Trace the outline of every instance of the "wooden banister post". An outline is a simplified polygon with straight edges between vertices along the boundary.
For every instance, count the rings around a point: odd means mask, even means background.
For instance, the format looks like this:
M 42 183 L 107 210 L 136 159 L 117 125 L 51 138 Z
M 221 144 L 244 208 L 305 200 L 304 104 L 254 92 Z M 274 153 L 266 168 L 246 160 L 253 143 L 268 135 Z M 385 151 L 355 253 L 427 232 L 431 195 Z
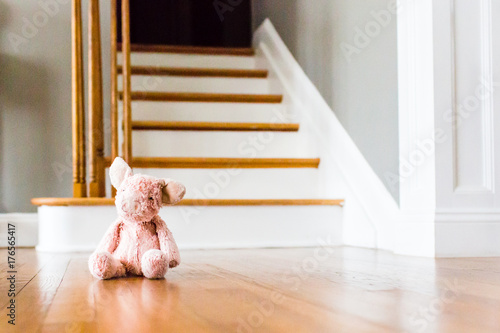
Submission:
M 118 125 L 118 101 L 117 72 L 117 0 L 111 0 L 111 9 L 110 30 L 111 45 L 110 43 L 111 51 L 111 74 L 110 72 L 111 80 L 111 118 L 111 160 L 113 161 L 119 154 Z M 112 186 L 111 191 L 113 197 L 115 196 L 116 190 Z
M 122 0 L 122 60 L 123 98 L 123 110 L 124 132 L 123 152 L 125 161 L 130 165 L 132 161 L 132 125 L 131 102 L 131 75 L 130 52 L 130 5 L 129 0 Z
M 86 184 L 86 167 L 85 134 L 84 94 L 83 73 L 83 58 L 82 23 L 81 0 L 72 0 L 72 7 L 71 29 L 72 37 L 72 156 L 73 178 L 73 197 L 86 197 L 87 193 Z
M 89 0 L 89 96 L 89 191 L 91 197 L 105 197 L 104 152 L 104 137 L 103 114 L 102 77 L 101 42 L 100 33 L 100 23 L 99 0 Z

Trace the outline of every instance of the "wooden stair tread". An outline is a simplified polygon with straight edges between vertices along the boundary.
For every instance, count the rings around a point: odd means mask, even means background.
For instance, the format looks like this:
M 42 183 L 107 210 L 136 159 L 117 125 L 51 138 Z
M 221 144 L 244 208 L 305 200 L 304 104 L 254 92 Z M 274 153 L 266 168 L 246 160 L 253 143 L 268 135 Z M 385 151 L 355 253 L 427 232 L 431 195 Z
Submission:
M 131 167 L 140 168 L 182 168 L 205 169 L 245 168 L 318 168 L 320 162 L 320 158 L 222 158 L 178 157 L 136 157 L 132 159 Z M 111 158 L 105 157 L 105 164 L 108 168 L 111 164 Z
M 299 130 L 299 124 L 295 123 L 253 123 L 209 122 L 199 122 L 177 121 L 132 121 L 132 130 L 180 130 L 203 131 L 284 131 L 288 132 L 295 131 L 295 132 Z
M 283 95 L 265 94 L 234 94 L 212 93 L 197 93 L 175 92 L 155 92 L 137 91 L 135 92 L 131 92 L 131 99 L 137 101 L 159 101 L 182 102 L 205 102 L 250 103 L 281 103 L 283 99 Z M 123 92 L 119 91 L 119 98 L 123 100 Z
M 268 70 L 262 69 L 234 69 L 212 68 L 200 68 L 178 67 L 169 67 L 147 66 L 131 66 L 131 75 L 148 75 L 171 76 L 201 77 L 215 77 L 238 78 L 267 78 L 268 74 Z M 122 74 L 123 70 L 123 66 L 118 66 L 117 71 L 118 74 Z
M 214 55 L 248 56 L 254 56 L 255 52 L 253 48 L 245 48 L 223 47 L 213 47 L 191 46 L 165 45 L 136 44 L 135 44 L 131 44 L 131 52 L 165 53 L 197 54 Z M 121 43 L 117 43 L 117 51 L 120 52 L 122 51 L 122 47 Z
M 341 199 L 184 199 L 176 206 L 342 206 L 345 201 Z M 35 198 L 31 200 L 32 205 L 43 206 L 109 206 L 114 205 L 114 198 Z

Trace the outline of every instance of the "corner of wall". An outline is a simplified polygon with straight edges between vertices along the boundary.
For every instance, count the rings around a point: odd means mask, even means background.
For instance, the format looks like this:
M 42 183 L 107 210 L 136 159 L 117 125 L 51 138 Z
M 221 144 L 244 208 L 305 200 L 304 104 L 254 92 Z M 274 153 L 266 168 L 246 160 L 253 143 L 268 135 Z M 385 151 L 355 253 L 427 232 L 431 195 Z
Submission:
M 316 130 L 317 135 L 315 139 L 320 143 L 321 158 L 334 164 L 337 169 L 321 170 L 326 175 L 332 172 L 338 172 L 337 177 L 324 177 L 328 182 L 327 186 L 334 187 L 339 186 L 345 189 L 346 202 L 345 206 L 343 243 L 347 245 L 393 250 L 394 234 L 394 224 L 399 220 L 399 207 L 382 182 L 376 175 L 328 105 L 310 80 L 306 75 L 280 37 L 270 20 L 266 19 L 254 34 L 254 47 L 264 54 L 279 79 L 293 102 L 299 104 L 305 120 L 309 122 Z

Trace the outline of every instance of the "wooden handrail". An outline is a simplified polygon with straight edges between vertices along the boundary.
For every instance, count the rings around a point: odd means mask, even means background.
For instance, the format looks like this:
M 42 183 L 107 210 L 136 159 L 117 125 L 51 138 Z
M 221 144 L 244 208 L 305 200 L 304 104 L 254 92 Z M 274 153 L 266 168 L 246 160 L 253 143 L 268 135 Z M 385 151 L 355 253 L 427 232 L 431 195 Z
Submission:
M 111 126 L 111 156 L 113 160 L 119 155 L 118 123 L 118 93 L 117 76 L 118 72 L 117 61 L 117 0 L 111 0 L 111 10 L 110 27 L 111 45 L 110 43 L 111 51 L 111 64 L 110 62 L 111 70 L 111 83 L 110 87 L 111 91 L 111 108 L 110 112 Z M 116 193 L 116 189 L 112 186 L 111 191 L 113 198 Z
M 122 0 L 122 6 L 121 10 L 122 20 L 122 63 L 123 73 L 122 77 L 123 81 L 123 117 L 124 123 L 123 130 L 124 128 L 123 141 L 123 155 L 124 159 L 127 163 L 131 163 L 132 159 L 132 125 L 131 102 L 131 73 L 130 50 L 130 5 L 129 0 Z
M 83 58 L 82 25 L 81 0 L 72 0 L 72 7 L 71 29 L 72 35 L 72 147 L 73 187 L 73 197 L 86 197 L 87 193 L 86 184 L 86 169 L 85 146 L 85 120 L 84 109 Z
M 89 81 L 88 79 L 89 86 L 89 193 L 91 197 L 101 197 L 105 196 L 105 179 L 103 159 L 104 155 L 104 137 L 103 114 L 102 77 L 101 42 L 100 31 L 100 25 L 99 0 L 89 0 Z

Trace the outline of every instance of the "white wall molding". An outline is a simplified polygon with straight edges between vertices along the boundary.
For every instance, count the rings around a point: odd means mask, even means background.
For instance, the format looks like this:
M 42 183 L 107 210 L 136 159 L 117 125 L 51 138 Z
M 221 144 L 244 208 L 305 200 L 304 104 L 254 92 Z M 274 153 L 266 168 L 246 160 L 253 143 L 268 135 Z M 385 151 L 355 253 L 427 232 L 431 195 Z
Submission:
M 396 226 L 394 252 L 399 254 L 423 256 L 434 256 L 435 250 L 434 212 L 435 208 L 435 178 L 436 144 L 441 138 L 442 133 L 435 133 L 434 118 L 434 106 L 432 16 L 432 0 L 400 0 L 398 4 L 398 75 L 399 97 L 399 142 L 400 164 L 399 180 L 400 196 L 400 222 Z
M 488 223 L 492 222 L 496 223 L 500 223 L 500 210 L 484 210 L 480 211 L 476 209 L 472 210 L 462 209 L 449 209 L 447 210 L 440 210 L 436 212 L 436 223 L 463 223 L 461 222 L 470 223 L 476 222 L 481 223 Z
M 397 226 L 402 237 L 398 239 L 400 253 L 421 252 L 426 255 L 443 256 L 481 256 L 500 255 L 500 199 L 495 192 L 499 170 L 498 148 L 495 144 L 494 133 L 500 124 L 495 117 L 495 99 L 499 97 L 495 84 L 495 57 L 498 53 L 495 35 L 498 25 L 492 21 L 500 9 L 498 0 L 463 1 L 455 0 L 400 0 L 401 9 L 398 19 L 398 45 L 400 108 L 400 146 L 402 163 L 410 158 L 411 149 L 419 150 L 414 143 L 431 137 L 433 149 L 428 149 L 426 161 L 431 162 L 417 165 L 406 181 L 402 181 L 400 186 L 402 221 L 410 221 Z M 412 238 L 424 241 L 420 248 Z
M 494 144 L 494 101 L 493 94 L 489 93 L 481 105 L 482 123 L 482 131 L 483 175 L 483 187 L 490 194 L 494 194 L 495 188 L 495 167 Z M 481 0 L 481 16 L 480 20 L 481 28 L 481 80 L 485 80 L 485 91 L 493 91 L 493 37 L 492 14 L 492 0 Z
M 494 140 L 493 117 L 494 113 L 493 88 L 493 65 L 492 52 L 493 48 L 492 5 L 491 0 L 482 0 L 469 3 L 450 0 L 451 61 L 452 75 L 453 147 L 454 156 L 453 169 L 454 193 L 460 195 L 493 194 L 495 185 Z M 473 152 L 464 147 L 464 142 L 474 140 L 480 148 Z M 470 172 L 470 158 L 475 158 L 480 166 L 476 172 Z M 474 69 L 478 77 L 471 77 L 470 68 Z M 474 137 L 470 134 L 477 131 L 481 136 Z M 483 89 L 483 96 L 479 96 L 478 89 Z M 479 128 L 474 127 L 474 121 L 479 122 Z M 479 104 L 475 106 L 470 102 Z M 473 45 L 474 41 L 479 45 Z
M 8 233 L 7 235 L 8 224 L 14 224 L 15 228 L 16 246 L 21 247 L 34 247 L 38 241 L 38 214 L 34 213 L 10 213 L 6 214 L 0 214 L 0 247 L 8 247 Z
M 399 111 L 400 183 L 400 205 L 402 212 L 406 215 L 411 212 L 432 211 L 435 205 L 435 178 L 434 169 L 436 140 L 434 130 L 434 108 L 433 61 L 432 16 L 427 14 L 432 11 L 432 0 L 417 1 L 413 0 L 407 0 L 399 2 L 400 8 L 398 16 L 398 55 Z

